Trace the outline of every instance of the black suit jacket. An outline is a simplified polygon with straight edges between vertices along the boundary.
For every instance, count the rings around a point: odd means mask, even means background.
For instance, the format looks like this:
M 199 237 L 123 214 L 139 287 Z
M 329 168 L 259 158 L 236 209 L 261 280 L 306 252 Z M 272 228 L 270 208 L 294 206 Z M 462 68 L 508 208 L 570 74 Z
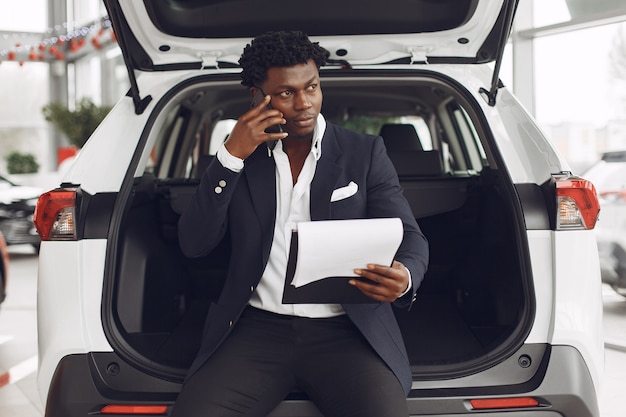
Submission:
M 206 170 L 194 197 L 180 218 L 178 231 L 181 249 L 187 257 L 206 256 L 229 232 L 233 249 L 226 282 L 218 302 L 210 306 L 199 351 L 189 371 L 190 376 L 211 356 L 226 337 L 247 304 L 260 279 L 269 257 L 273 237 L 276 209 L 275 165 L 265 146 L 259 146 L 255 152 L 245 160 L 243 172 L 237 173 L 225 168 L 215 159 Z M 311 185 L 310 211 L 312 220 L 400 217 L 404 227 L 403 241 L 395 257 L 410 270 L 413 290 L 394 303 L 400 307 L 409 307 L 425 273 L 428 261 L 428 246 L 405 199 L 394 168 L 386 153 L 382 138 L 360 134 L 328 123 L 322 142 L 322 151 Z M 405 346 L 390 304 L 372 300 L 372 304 L 343 304 L 344 310 L 376 351 L 394 372 L 408 394 L 412 379 Z M 330 202 L 333 190 L 347 185 L 352 181 L 358 184 L 358 193 L 336 202 Z

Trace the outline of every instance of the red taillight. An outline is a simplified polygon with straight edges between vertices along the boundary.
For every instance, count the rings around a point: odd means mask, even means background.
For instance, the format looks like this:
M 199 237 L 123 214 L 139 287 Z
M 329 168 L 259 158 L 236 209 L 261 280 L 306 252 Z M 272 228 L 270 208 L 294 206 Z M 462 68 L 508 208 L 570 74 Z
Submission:
M 168 406 L 164 405 L 107 405 L 100 410 L 100 414 L 109 414 L 116 415 L 114 414 L 137 415 L 164 415 L 167 411 Z
M 530 397 L 521 397 L 517 398 L 502 398 L 480 399 L 473 399 L 469 401 L 473 409 L 508 409 L 513 408 L 536 407 L 540 404 L 537 399 Z
M 57 189 L 42 194 L 39 198 L 35 209 L 34 218 L 34 222 L 39 235 L 43 241 L 52 240 L 76 240 L 76 234 L 75 220 L 76 212 L 76 194 L 75 190 L 63 189 Z
M 557 230 L 588 229 L 594 229 L 600 210 L 600 206 L 597 194 L 594 186 L 590 181 L 574 176 L 556 176 L 557 219 L 556 226 Z

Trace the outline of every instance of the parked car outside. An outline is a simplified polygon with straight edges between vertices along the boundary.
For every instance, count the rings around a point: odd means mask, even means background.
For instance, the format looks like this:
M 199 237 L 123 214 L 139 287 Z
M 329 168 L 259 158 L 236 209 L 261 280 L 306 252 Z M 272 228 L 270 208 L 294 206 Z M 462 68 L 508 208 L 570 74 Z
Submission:
M 0 305 L 4 302 L 6 298 L 7 285 L 9 266 L 9 254 L 6 242 L 1 232 L 0 233 Z
M 396 310 L 414 376 L 408 404 L 411 415 L 448 416 L 489 415 L 493 417 L 599 417 L 598 396 L 604 361 L 600 267 L 594 229 L 600 206 L 592 183 L 576 176 L 512 93 L 500 82 L 497 71 L 518 1 L 504 0 L 428 0 L 372 2 L 320 2 L 304 12 L 299 2 L 217 2 L 104 0 L 127 65 L 132 86 L 90 138 L 58 186 L 40 197 L 34 218 L 42 240 L 38 271 L 39 359 L 38 384 L 48 417 L 76 417 L 97 414 L 168 415 L 197 349 L 208 308 L 219 299 L 231 249 L 228 240 L 202 259 L 184 258 L 177 243 L 177 220 L 235 120 L 250 108 L 250 94 L 240 85 L 239 55 L 252 38 L 268 30 L 301 30 L 331 52 L 332 61 L 320 69 L 324 117 L 331 122 L 383 137 L 411 208 L 430 245 L 430 265 L 411 311 Z M 274 416 L 321 416 L 304 394 L 293 392 L 269 415 Z M 254 174 L 243 169 L 240 184 L 254 181 Z
M 619 294 L 626 297 L 626 150 L 604 152 L 600 160 L 594 163 L 583 175 L 593 182 L 597 190 L 601 207 L 600 217 L 595 230 L 597 238 L 600 261 L 602 282 L 609 285 Z
M 5 177 L 0 176 L 0 230 L 3 234 L 8 245 L 27 244 L 31 245 L 37 250 L 39 249 L 40 239 L 33 222 L 33 216 L 37 200 L 42 190 L 36 187 L 18 185 Z

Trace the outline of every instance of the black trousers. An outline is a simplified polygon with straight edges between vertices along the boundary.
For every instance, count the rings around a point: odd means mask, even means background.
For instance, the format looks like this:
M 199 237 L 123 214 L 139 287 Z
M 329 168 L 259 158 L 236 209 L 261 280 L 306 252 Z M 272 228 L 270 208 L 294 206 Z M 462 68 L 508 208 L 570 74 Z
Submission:
M 173 410 L 172 417 L 229 417 L 233 416 L 266 417 L 294 388 L 304 391 L 325 417 L 408 417 L 406 397 L 401 385 L 393 373 L 371 347 L 347 316 L 321 319 L 298 318 L 270 313 L 248 307 L 227 339 L 213 356 L 184 384 Z

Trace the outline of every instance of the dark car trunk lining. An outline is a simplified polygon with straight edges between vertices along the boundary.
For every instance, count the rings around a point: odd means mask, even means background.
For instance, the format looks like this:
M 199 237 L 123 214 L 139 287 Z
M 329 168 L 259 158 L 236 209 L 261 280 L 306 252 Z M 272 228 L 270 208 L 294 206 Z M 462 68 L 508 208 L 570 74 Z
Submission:
M 505 201 L 493 183 L 477 177 L 455 178 L 413 180 L 403 181 L 410 201 L 415 205 L 428 200 L 431 191 L 440 196 L 442 189 L 462 194 L 463 204 L 458 208 L 459 197 L 450 199 L 454 206 L 447 212 L 439 205 L 435 214 L 417 219 L 429 241 L 431 254 L 428 272 L 418 292 L 417 300 L 411 311 L 397 310 L 396 314 L 404 336 L 411 363 L 415 367 L 453 364 L 483 356 L 509 335 L 520 317 L 523 301 L 522 282 L 511 220 Z M 184 368 L 189 365 L 196 351 L 209 302 L 218 299 L 228 263 L 229 245 L 226 241 L 207 257 L 187 260 L 180 252 L 176 238 L 176 226 L 178 215 L 171 205 L 180 206 L 180 199 L 189 197 L 197 182 L 163 182 L 146 175 L 136 184 L 131 206 L 126 214 L 119 245 L 115 309 L 118 328 L 129 345 L 146 358 L 164 365 Z M 424 209 L 416 207 L 415 212 L 420 213 Z

